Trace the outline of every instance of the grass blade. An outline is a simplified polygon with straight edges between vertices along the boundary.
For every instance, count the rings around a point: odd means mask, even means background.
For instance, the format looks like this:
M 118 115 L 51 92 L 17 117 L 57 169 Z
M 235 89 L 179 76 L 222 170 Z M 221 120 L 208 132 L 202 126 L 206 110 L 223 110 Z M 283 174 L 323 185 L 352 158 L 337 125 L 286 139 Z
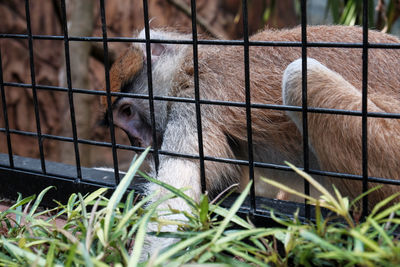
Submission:
M 358 196 L 353 200 L 352 201 L 349 206 L 350 208 L 354 206 L 356 203 L 367 195 L 368 195 L 373 192 L 383 187 L 382 186 L 381 184 L 380 186 L 378 186 L 374 187 L 363 193 Z
M 398 192 L 386 198 L 375 205 L 369 216 L 370 218 L 374 217 L 377 212 L 385 206 L 389 204 L 389 202 L 393 201 L 396 198 L 400 196 L 400 192 Z
M 226 235 L 215 242 L 215 245 L 220 245 L 224 243 L 228 243 L 232 241 L 236 241 L 241 240 L 245 238 L 254 236 L 267 231 L 267 229 L 261 228 L 255 228 L 257 229 L 243 230 L 242 230 L 227 234 Z
M 376 221 L 371 218 L 367 218 L 367 220 L 372 226 L 380 235 L 385 241 L 385 243 L 391 247 L 392 248 L 394 248 L 394 244 L 392 240 L 386 232 L 384 228 L 377 223 Z
M 125 202 L 124 210 L 124 214 L 125 214 L 131 210 L 132 208 L 132 206 L 134 199 L 133 200 L 134 194 L 134 190 L 132 190 L 128 195 Z
M 238 216 L 233 216 L 231 219 L 231 221 L 240 226 L 246 229 L 250 229 L 255 228 L 243 219 Z M 219 206 L 214 205 L 210 205 L 211 207 L 211 209 L 214 213 L 223 217 L 225 217 L 228 215 L 229 211 L 226 209 Z
M 89 204 L 100 196 L 104 194 L 107 190 L 108 192 L 108 188 L 100 188 L 95 191 L 91 193 L 87 196 L 84 198 L 84 202 L 85 206 L 89 205 Z M 82 208 L 82 205 L 78 205 L 75 210 L 75 211 L 80 212 Z
M 262 177 L 261 178 L 260 176 L 261 180 L 270 185 L 278 188 L 290 194 L 296 195 L 302 198 L 304 198 L 312 202 L 316 202 L 317 201 L 316 199 L 312 197 L 299 192 L 295 190 L 280 183 L 273 180 Z
M 39 266 L 46 266 L 46 259 L 42 258 L 41 256 L 28 251 L 22 249 L 17 246 L 16 246 L 9 242 L 4 238 L 2 236 L 2 242 L 5 248 L 17 256 L 21 257 L 27 260 L 28 262 L 35 263 Z M 54 266 L 58 267 L 62 267 L 62 265 L 58 264 L 54 264 Z
M 174 187 L 168 184 L 162 182 L 149 176 L 144 173 L 140 171 L 138 173 L 144 178 L 151 182 L 156 184 L 166 189 L 171 192 L 175 195 L 181 198 L 187 202 L 187 204 L 191 206 L 192 208 L 197 209 L 197 205 L 195 201 L 187 195 L 181 190 Z
M 179 252 L 185 249 L 189 246 L 201 240 L 202 240 L 208 236 L 210 236 L 216 231 L 213 229 L 200 233 L 193 237 L 178 243 L 169 249 L 165 252 L 158 256 L 154 263 L 156 266 L 161 264 L 174 255 Z
M 247 196 L 249 192 L 251 187 L 252 181 L 250 181 L 246 187 L 240 195 L 236 200 L 226 216 L 219 227 L 216 229 L 218 229 L 211 243 L 215 243 L 216 241 L 221 235 L 229 223 L 241 206 Z
M 285 162 L 288 166 L 292 168 L 294 171 L 305 179 L 316 189 L 324 196 L 333 204 L 338 207 L 339 205 L 335 199 L 329 192 L 329 191 L 324 188 L 324 187 L 308 174 L 305 172 L 301 170 L 292 164 L 288 162 Z
M 367 246 L 376 252 L 382 255 L 386 255 L 386 252 L 382 249 L 380 247 L 376 242 L 371 239 L 368 238 L 356 230 L 355 229 L 351 229 L 349 233 L 355 238 L 359 240 Z
M 54 266 L 53 262 L 54 262 L 55 245 L 55 241 L 51 242 L 49 249 L 47 253 L 46 260 L 46 266 Z
M 145 159 L 150 149 L 149 146 L 131 166 L 126 174 L 112 195 L 106 208 L 106 213 L 104 225 L 104 236 L 106 243 L 110 234 L 110 227 L 114 220 L 114 214 L 116 208 L 134 177 L 134 176 Z
M 130 218 L 143 206 L 147 203 L 153 198 L 155 194 L 154 193 L 152 194 L 147 196 L 139 202 L 124 215 L 120 220 L 117 226 L 114 231 L 113 235 L 114 235 L 123 229 L 128 223 Z
M 69 249 L 66 262 L 65 263 L 65 267 L 70 267 L 73 261 L 76 256 L 75 253 L 77 248 L 77 244 L 75 242 Z
M 41 191 L 33 205 L 28 215 L 30 216 L 28 217 L 32 217 L 32 216 L 35 212 L 37 208 L 41 202 L 44 196 L 50 189 L 55 188 L 54 186 L 50 186 Z
M 133 250 L 128 263 L 128 267 L 134 267 L 138 265 L 142 251 L 144 242 L 145 242 L 145 238 L 147 226 L 151 217 L 154 213 L 159 205 L 168 199 L 172 197 L 172 195 L 167 195 L 158 200 L 150 205 L 150 206 L 146 213 L 141 220 L 140 223 L 138 230 L 135 237 L 135 242 Z
M 146 232 L 146 228 L 151 217 L 155 211 L 156 206 L 153 209 L 148 211 L 144 216 L 142 219 L 136 235 L 135 238 L 135 244 L 130 258 L 128 263 L 128 267 L 134 267 L 138 265 L 142 251 L 145 239 Z

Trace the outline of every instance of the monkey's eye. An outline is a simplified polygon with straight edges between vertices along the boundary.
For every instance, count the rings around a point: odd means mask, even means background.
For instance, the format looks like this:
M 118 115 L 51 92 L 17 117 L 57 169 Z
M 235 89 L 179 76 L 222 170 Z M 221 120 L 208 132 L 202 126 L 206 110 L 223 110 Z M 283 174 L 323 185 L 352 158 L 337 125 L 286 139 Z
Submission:
M 131 117 L 133 113 L 133 111 L 132 106 L 127 104 L 128 105 L 124 105 L 120 108 L 120 112 L 123 116 L 127 117 Z

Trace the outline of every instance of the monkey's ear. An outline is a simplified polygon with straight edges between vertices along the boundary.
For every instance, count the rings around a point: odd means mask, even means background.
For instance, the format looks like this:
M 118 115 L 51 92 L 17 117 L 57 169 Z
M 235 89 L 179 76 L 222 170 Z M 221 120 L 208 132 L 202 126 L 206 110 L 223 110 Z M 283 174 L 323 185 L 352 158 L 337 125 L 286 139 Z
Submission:
M 171 45 L 159 43 L 151 43 L 151 55 L 152 63 L 155 63 L 164 52 L 166 52 L 171 49 Z M 163 40 L 164 39 L 168 39 L 168 35 L 167 37 L 165 33 L 159 31 L 151 30 L 150 31 L 150 38 L 153 39 Z M 140 46 L 143 52 L 144 56 L 144 60 L 147 60 L 147 55 L 146 44 L 141 42 Z M 138 38 L 142 39 L 146 39 L 145 36 L 145 31 L 144 29 L 139 33 Z
M 152 58 L 155 57 L 159 57 L 166 49 L 166 45 L 158 43 L 154 43 L 152 44 L 151 45 L 151 54 Z

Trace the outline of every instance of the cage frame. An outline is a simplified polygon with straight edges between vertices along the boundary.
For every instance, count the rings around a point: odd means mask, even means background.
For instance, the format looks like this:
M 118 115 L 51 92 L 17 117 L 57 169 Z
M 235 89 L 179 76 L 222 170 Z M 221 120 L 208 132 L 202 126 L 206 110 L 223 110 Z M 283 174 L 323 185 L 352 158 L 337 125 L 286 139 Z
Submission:
M 85 36 L 81 37 L 69 36 L 68 32 L 65 0 L 60 0 L 63 35 L 34 35 L 31 30 L 30 1 L 25 0 L 27 34 L 0 33 L 0 39 L 24 39 L 28 41 L 31 79 L 31 84 L 3 81 L 2 55 L 0 49 L 0 89 L 4 126 L 0 130 L 6 137 L 8 154 L 0 155 L 0 177 L 3 189 L 0 191 L 0 195 L 14 199 L 17 191 L 25 194 L 38 193 L 46 184 L 60 186 L 64 189 L 50 195 L 50 199 L 65 200 L 69 193 L 78 191 L 85 192 L 101 187 L 115 188 L 121 177 L 119 173 L 117 150 L 122 149 L 142 152 L 146 148 L 116 144 L 112 113 L 109 110 L 107 115 L 110 122 L 110 130 L 111 142 L 102 142 L 79 138 L 77 134 L 73 94 L 89 94 L 106 97 L 108 107 L 112 106 L 111 97 L 129 97 L 149 100 L 154 143 L 150 151 L 154 156 L 156 167 L 159 163 L 159 155 L 166 155 L 199 160 L 202 192 L 206 190 L 205 161 L 211 161 L 249 166 L 249 178 L 254 181 L 254 167 L 268 168 L 286 171 L 292 171 L 289 166 L 255 161 L 253 154 L 251 109 L 274 109 L 284 111 L 302 111 L 303 149 L 303 165 L 301 169 L 310 174 L 362 181 L 362 191 L 366 192 L 370 182 L 385 184 L 400 185 L 400 181 L 391 178 L 373 177 L 368 175 L 368 133 L 367 122 L 368 118 L 377 118 L 400 119 L 400 113 L 368 112 L 368 50 L 373 49 L 400 49 L 400 44 L 376 43 L 368 43 L 368 0 L 363 0 L 363 37 L 361 43 L 307 42 L 307 0 L 301 0 L 301 42 L 287 42 L 253 41 L 249 39 L 247 0 L 242 0 L 243 26 L 244 40 L 207 40 L 198 38 L 196 14 L 196 0 L 191 0 L 192 40 L 162 40 L 150 38 L 148 0 L 143 0 L 145 39 L 126 37 L 108 37 L 105 11 L 106 5 L 105 0 L 100 0 L 100 10 L 102 37 Z M 194 98 L 189 98 L 154 95 L 152 85 L 151 56 L 147 57 L 148 94 L 135 94 L 120 92 L 111 92 L 110 86 L 108 48 L 109 42 L 144 43 L 149 56 L 152 43 L 191 45 L 193 50 L 194 78 Z M 307 49 L 312 47 L 362 49 L 362 111 L 356 111 L 307 107 Z M 362 118 L 362 175 L 323 171 L 310 168 L 309 163 L 308 124 L 307 119 L 308 113 L 318 113 L 357 116 Z M 302 49 L 302 107 L 294 106 L 252 103 L 250 95 L 250 75 L 249 48 L 254 46 L 259 47 L 297 47 Z M 243 46 L 246 101 L 241 102 L 201 99 L 200 94 L 198 67 L 198 45 Z M 203 145 L 201 105 L 219 105 L 245 108 L 249 156 L 247 160 L 223 158 L 205 155 Z M 195 104 L 199 150 L 199 155 L 182 154 L 158 149 L 155 127 L 154 101 L 171 101 Z M 104 46 L 105 91 L 98 91 L 73 87 L 70 66 L 70 42 L 100 42 Z M 36 83 L 33 44 L 33 40 L 54 40 L 63 41 L 66 66 L 67 87 L 41 85 Z M 72 126 L 72 137 L 60 136 L 42 133 L 38 105 L 37 92 L 41 90 L 67 92 Z M 5 92 L 8 86 L 32 89 L 37 132 L 32 132 L 10 129 Z M 51 173 L 47 170 L 60 165 L 46 161 L 43 149 L 43 139 L 55 140 L 72 143 L 74 147 L 76 174 L 71 176 Z M 312 218 L 313 207 L 309 205 L 261 198 L 255 195 L 255 187 L 254 182 L 247 201 L 240 211 L 250 215 L 254 218 L 269 218 L 269 211 L 259 208 L 263 205 L 271 205 L 287 212 L 288 217 L 297 209 L 301 209 L 300 217 L 308 220 Z M 84 144 L 112 148 L 114 174 L 87 169 L 81 166 L 79 144 Z M 13 134 L 37 138 L 40 156 L 38 160 L 19 157 L 13 153 L 11 138 Z M 363 217 L 368 215 L 368 196 L 362 200 Z M 305 194 L 310 195 L 310 185 L 305 180 L 304 187 Z M 106 175 L 108 182 L 101 182 L 95 178 Z M 25 162 L 28 168 L 18 167 L 20 161 Z M 41 182 L 32 182 L 32 186 L 26 187 L 26 180 Z M 94 179 L 87 179 L 83 173 L 93 175 Z M 143 181 L 138 179 L 138 192 L 143 193 L 139 186 Z M 224 204 L 229 206 L 230 199 Z

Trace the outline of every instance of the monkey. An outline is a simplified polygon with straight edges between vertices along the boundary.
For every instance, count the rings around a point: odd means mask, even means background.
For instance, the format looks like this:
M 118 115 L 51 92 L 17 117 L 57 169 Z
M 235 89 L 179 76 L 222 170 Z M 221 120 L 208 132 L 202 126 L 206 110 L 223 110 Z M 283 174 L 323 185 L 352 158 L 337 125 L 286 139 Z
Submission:
M 155 122 L 152 126 L 149 109 L 149 100 L 129 97 L 112 97 L 113 123 L 127 133 L 132 145 L 145 147 L 153 145 L 153 129 L 157 134 L 158 150 L 189 155 L 199 155 L 196 109 L 196 104 L 173 101 L 154 101 Z M 309 107 L 337 109 L 362 112 L 362 49 L 341 47 L 307 47 L 307 103 Z M 264 46 L 250 45 L 249 50 L 250 98 L 252 103 L 276 105 L 302 106 L 302 52 L 300 47 L 288 46 Z M 311 167 L 326 171 L 362 175 L 362 117 L 357 116 L 308 112 L 308 140 Z M 253 154 L 255 161 L 277 164 L 287 161 L 299 166 L 303 165 L 302 111 L 287 111 L 271 108 L 251 107 Z M 246 100 L 244 54 L 243 46 L 198 45 L 198 74 L 200 99 L 239 102 L 243 104 Z M 248 159 L 247 113 L 245 107 L 234 105 L 200 104 L 204 156 L 232 159 Z M 194 99 L 195 83 L 192 45 L 151 43 L 151 56 L 152 87 L 155 96 L 177 97 Z M 368 112 L 381 112 L 400 113 L 400 51 L 396 49 L 379 49 L 371 48 L 368 52 Z M 369 117 L 367 121 L 368 139 L 368 175 L 399 180 L 400 176 L 400 122 L 396 119 Z M 110 90 L 148 95 L 147 58 L 145 43 L 133 43 L 116 61 L 110 69 Z M 152 158 L 148 158 L 152 175 L 161 181 L 179 188 L 187 189 L 186 193 L 194 199 L 199 200 L 201 193 L 200 168 L 198 159 L 171 156 L 160 153 L 158 170 Z M 247 181 L 247 166 L 204 160 L 207 191 L 218 192 L 234 183 Z M 355 26 L 308 26 L 307 31 L 307 42 L 362 43 L 362 28 Z M 301 42 L 301 28 L 278 30 L 266 29 L 250 37 L 250 41 Z M 361 181 L 322 176 L 321 181 L 327 185 L 333 184 L 346 196 L 353 198 L 362 192 Z M 303 181 L 290 172 L 259 168 L 256 173 L 276 180 L 296 189 L 303 187 Z M 188 40 L 191 36 L 166 30 L 150 29 L 150 38 L 164 40 Z M 399 190 L 395 185 L 385 185 L 370 195 L 370 207 Z M 298 201 L 295 196 L 282 195 L 279 190 L 262 186 L 256 181 L 256 192 L 270 198 L 275 197 Z M 399 39 L 391 35 L 369 30 L 369 43 L 400 43 Z M 188 210 L 187 205 L 180 199 L 170 199 L 162 207 Z M 145 33 L 143 29 L 136 37 L 145 40 Z M 148 192 L 158 189 L 157 185 L 148 185 Z M 155 242 L 150 240 L 150 250 L 154 250 Z M 102 103 L 106 108 L 106 97 L 102 96 Z

